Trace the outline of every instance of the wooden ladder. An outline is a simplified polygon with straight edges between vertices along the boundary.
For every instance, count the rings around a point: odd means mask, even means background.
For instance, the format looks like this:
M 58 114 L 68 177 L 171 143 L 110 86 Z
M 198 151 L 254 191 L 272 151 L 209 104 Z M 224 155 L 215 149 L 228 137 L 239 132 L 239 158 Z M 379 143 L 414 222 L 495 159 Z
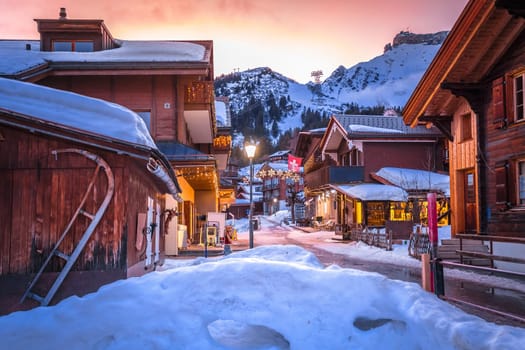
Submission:
M 51 151 L 56 156 L 61 153 L 77 153 L 95 162 L 97 165 L 86 191 L 77 209 L 53 248 L 38 272 L 33 279 L 19 302 L 21 303 L 29 297 L 39 302 L 44 306 L 50 305 L 49 304 L 71 269 L 77 260 L 81 252 L 84 248 L 107 208 L 112 198 L 114 191 L 114 177 L 110 167 L 103 159 L 96 155 L 84 150 L 70 148 Z M 58 275 L 50 289 L 44 297 L 36 294 L 32 290 L 38 281 L 46 267 L 50 262 L 54 255 L 66 261 L 64 266 Z M 95 184 L 100 168 L 104 168 L 103 169 L 107 178 L 107 191 L 103 201 L 95 214 L 88 213 L 83 208 L 86 201 Z M 91 221 L 70 256 L 58 250 L 60 245 L 69 232 L 75 222 L 80 215 L 82 215 Z

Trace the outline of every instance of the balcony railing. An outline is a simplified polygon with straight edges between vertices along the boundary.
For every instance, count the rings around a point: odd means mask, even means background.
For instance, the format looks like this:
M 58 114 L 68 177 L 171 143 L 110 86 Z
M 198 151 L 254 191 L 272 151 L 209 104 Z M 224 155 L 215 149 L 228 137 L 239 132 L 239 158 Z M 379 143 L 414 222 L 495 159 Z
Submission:
M 232 137 L 228 135 L 227 136 L 223 135 L 222 136 L 218 136 L 214 138 L 213 143 L 213 149 L 214 153 L 228 153 L 231 151 L 232 147 Z
M 214 97 L 213 82 L 209 81 L 196 81 L 185 87 L 185 104 L 209 104 L 214 102 Z
M 280 184 L 263 184 L 262 190 L 265 191 L 278 189 L 280 188 Z
M 320 187 L 324 185 L 333 184 L 342 184 L 354 182 L 364 181 L 364 166 L 327 166 L 313 171 L 305 175 L 305 185 L 312 189 Z

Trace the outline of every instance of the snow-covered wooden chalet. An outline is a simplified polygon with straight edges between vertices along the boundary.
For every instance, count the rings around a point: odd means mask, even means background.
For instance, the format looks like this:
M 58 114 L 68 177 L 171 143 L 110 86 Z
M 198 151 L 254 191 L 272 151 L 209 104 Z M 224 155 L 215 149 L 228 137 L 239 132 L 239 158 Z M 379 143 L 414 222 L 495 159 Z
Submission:
M 166 198 L 179 199 L 180 189 L 173 170 L 165 156 L 157 149 L 143 122 L 137 114 L 121 106 L 73 93 L 9 79 L 0 78 L 0 191 L 0 314 L 41 305 L 53 304 L 70 295 L 81 295 L 95 291 L 103 284 L 152 271 L 164 261 L 165 238 L 177 208 L 166 207 Z

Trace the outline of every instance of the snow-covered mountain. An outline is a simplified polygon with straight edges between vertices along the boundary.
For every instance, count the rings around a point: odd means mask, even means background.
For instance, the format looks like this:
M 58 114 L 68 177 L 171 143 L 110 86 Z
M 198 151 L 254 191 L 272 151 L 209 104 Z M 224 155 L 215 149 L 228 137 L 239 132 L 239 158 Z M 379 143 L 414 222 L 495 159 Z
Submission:
M 230 107 L 233 115 L 240 113 L 248 114 L 254 101 L 261 101 L 267 113 L 270 109 L 270 101 L 275 101 L 281 112 L 278 122 L 280 132 L 304 126 L 300 116 L 306 109 L 329 113 L 343 113 L 350 108 L 361 108 L 381 106 L 388 108 L 402 108 L 440 47 L 448 32 L 442 32 L 431 34 L 415 34 L 407 32 L 400 32 L 394 37 L 393 42 L 384 46 L 384 53 L 367 62 L 363 62 L 349 68 L 339 67 L 321 83 L 300 84 L 266 67 L 235 73 L 217 78 L 215 82 L 215 92 L 217 96 L 227 96 L 230 101 Z
M 407 32 L 401 32 L 394 38 L 393 43 L 385 45 L 385 52 L 369 61 L 360 63 L 348 69 L 340 65 L 321 85 L 321 93 L 328 99 L 328 103 L 335 104 L 356 103 L 361 106 L 374 106 L 379 105 L 387 107 L 403 107 L 426 69 L 434 57 L 446 36 L 447 32 L 441 32 L 434 34 L 414 34 Z

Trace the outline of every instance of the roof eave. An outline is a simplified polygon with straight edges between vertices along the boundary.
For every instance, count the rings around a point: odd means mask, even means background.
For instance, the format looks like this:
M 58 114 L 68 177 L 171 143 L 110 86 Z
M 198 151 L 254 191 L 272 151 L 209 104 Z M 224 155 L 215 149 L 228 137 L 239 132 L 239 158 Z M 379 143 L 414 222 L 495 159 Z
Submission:
M 446 38 L 430 65 L 421 78 L 413 93 L 410 97 L 405 106 L 402 113 L 405 124 L 412 126 L 417 125 L 419 117 L 423 115 L 426 108 L 430 103 L 456 62 L 464 51 L 470 41 L 495 7 L 492 1 L 487 1 L 471 0 L 466 6 Z

